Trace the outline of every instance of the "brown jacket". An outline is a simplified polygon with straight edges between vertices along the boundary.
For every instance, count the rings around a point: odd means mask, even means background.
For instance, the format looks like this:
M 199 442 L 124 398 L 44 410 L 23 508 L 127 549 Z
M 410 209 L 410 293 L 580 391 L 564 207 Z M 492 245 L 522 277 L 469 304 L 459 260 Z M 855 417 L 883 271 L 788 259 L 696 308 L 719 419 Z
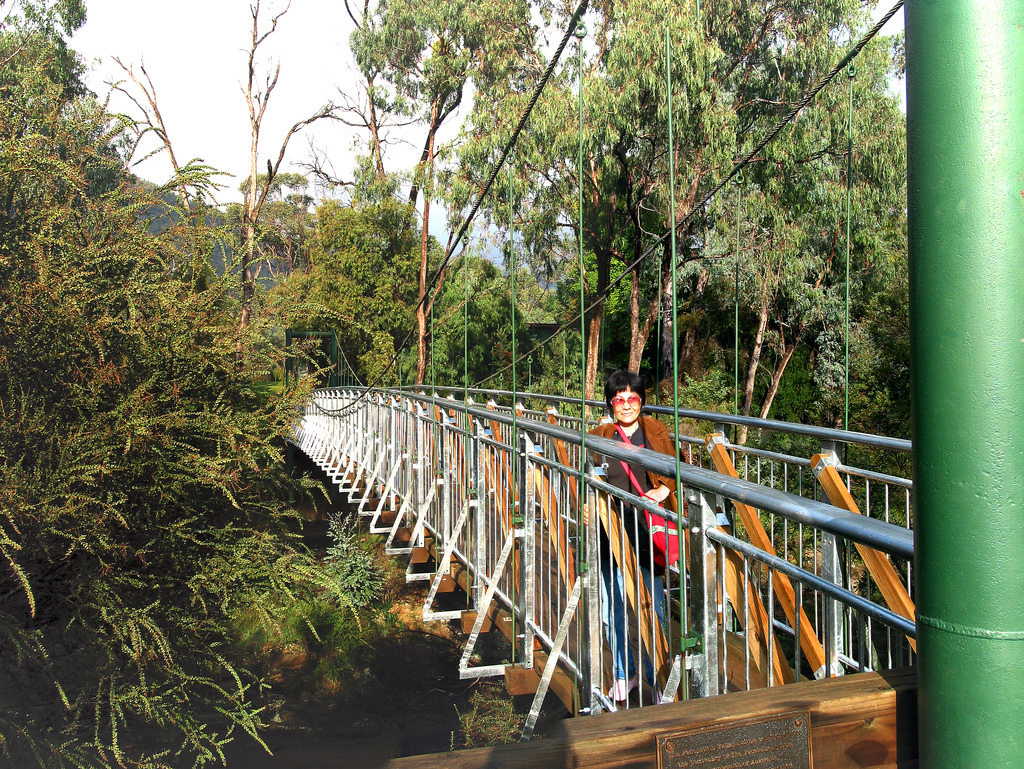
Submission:
M 665 425 L 660 421 L 648 415 L 640 415 L 641 425 L 646 437 L 646 447 L 657 452 L 673 456 L 673 442 Z M 671 478 L 648 471 L 647 476 L 652 488 L 662 485 L 667 486 L 672 492 L 665 501 L 664 506 L 668 509 L 677 511 L 675 491 L 676 487 L 675 478 Z M 616 433 L 614 421 L 597 426 L 589 434 L 612 440 Z

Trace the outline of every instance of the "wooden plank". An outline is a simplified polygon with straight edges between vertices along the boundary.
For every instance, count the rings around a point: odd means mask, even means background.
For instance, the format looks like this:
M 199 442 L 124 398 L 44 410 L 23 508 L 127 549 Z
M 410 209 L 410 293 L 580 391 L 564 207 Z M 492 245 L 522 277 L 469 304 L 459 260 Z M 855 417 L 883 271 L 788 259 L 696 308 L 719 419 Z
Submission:
M 550 439 L 555 449 L 558 460 L 563 466 L 568 467 L 569 463 L 568 453 L 563 441 L 559 439 Z M 570 505 L 578 505 L 579 496 L 578 485 L 575 477 L 569 475 L 568 480 Z M 558 419 L 550 408 L 547 413 L 547 420 L 549 424 L 558 426 Z
M 527 669 L 517 665 L 510 665 L 505 667 L 504 674 L 504 681 L 506 690 L 511 696 L 530 695 L 535 694 L 539 686 L 541 678 L 540 673 L 536 667 Z
M 917 766 L 916 676 L 913 671 L 866 673 L 759 690 L 575 719 L 535 742 L 394 759 L 386 766 L 396 769 L 431 769 L 442 766 L 451 769 L 564 769 L 583 767 L 590 769 L 656 769 L 658 763 L 656 740 L 659 735 L 695 728 L 729 724 L 743 719 L 801 710 L 809 711 L 811 719 L 810 734 L 814 769 L 862 769 L 888 767 L 911 769 Z
M 477 618 L 478 612 L 474 610 L 462 611 L 461 622 L 462 632 L 467 635 L 470 634 Z M 489 633 L 493 625 L 493 619 L 496 607 L 492 605 L 491 609 L 485 616 L 480 633 Z
M 916 607 L 895 569 L 885 554 L 861 544 L 854 544 L 890 609 L 912 622 L 916 621 Z M 862 514 L 835 467 L 824 462 L 826 455 L 816 454 L 810 459 L 817 478 L 833 506 L 839 507 L 858 514 Z M 916 653 L 916 640 L 908 636 L 908 641 Z
M 727 692 L 739 692 L 747 690 L 744 652 L 746 641 L 745 636 L 731 631 L 725 631 L 726 644 L 723 652 L 727 655 L 726 680 Z M 765 660 L 760 660 L 762 668 L 757 668 L 756 650 L 751 650 L 750 659 L 750 690 L 763 688 L 767 686 L 767 681 L 763 676 L 762 671 Z M 721 656 L 723 650 L 720 643 L 719 650 Z
M 455 579 L 454 580 L 450 574 L 442 576 L 442 577 L 439 583 L 437 593 L 442 594 L 452 593 L 457 589 L 458 585 Z
M 396 530 L 394 539 L 392 544 L 396 547 L 408 546 L 411 542 L 412 534 L 412 529 L 408 527 L 401 527 Z
M 429 549 L 425 547 L 415 547 L 410 557 L 410 564 L 423 564 L 429 562 L 431 555 Z
M 548 478 L 540 465 L 534 465 L 534 477 L 536 492 L 541 505 L 542 513 L 546 521 L 546 527 L 551 548 L 556 552 L 559 572 L 564 585 L 568 587 L 575 584 L 576 575 L 574 559 L 572 550 L 568 545 L 568 539 L 564 521 L 559 514 L 558 503 Z
M 777 555 L 770 538 L 762 526 L 757 510 L 743 503 L 733 500 L 733 506 L 741 519 L 751 543 L 763 551 L 772 555 Z M 800 645 L 808 662 L 813 670 L 826 672 L 824 651 L 821 643 L 815 634 L 814 627 L 801 605 L 800 610 Z M 788 576 L 775 571 L 773 582 L 775 593 L 792 627 L 796 627 L 796 593 Z M 714 440 L 719 434 L 714 434 L 708 438 L 707 445 L 717 471 L 734 478 L 739 477 L 726 448 L 724 444 Z
M 511 468 L 507 452 L 500 452 L 498 460 L 498 473 L 503 481 L 498 483 L 496 490 L 500 496 L 499 505 L 502 513 L 505 534 L 511 530 L 515 504 L 518 500 L 518 490 L 513 488 Z M 504 444 L 499 423 L 494 419 L 490 420 L 493 441 Z M 492 400 L 485 405 L 488 410 L 495 410 L 495 404 Z

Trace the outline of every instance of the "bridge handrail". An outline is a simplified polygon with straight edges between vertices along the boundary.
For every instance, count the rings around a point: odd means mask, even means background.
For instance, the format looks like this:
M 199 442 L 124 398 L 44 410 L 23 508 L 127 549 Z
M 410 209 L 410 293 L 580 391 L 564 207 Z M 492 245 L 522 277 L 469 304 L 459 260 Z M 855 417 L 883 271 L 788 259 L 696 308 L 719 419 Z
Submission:
M 837 508 L 829 504 L 808 499 L 742 479 L 734 479 L 713 471 L 685 463 L 680 466 L 680 478 L 684 485 L 737 500 L 755 508 L 784 517 L 796 523 L 802 523 L 901 558 L 912 559 L 914 554 L 914 537 L 912 531 L 900 526 Z M 628 448 L 621 442 L 588 435 L 585 446 L 604 456 L 636 462 L 645 468 L 667 477 L 675 477 L 675 463 L 672 458 L 649 449 Z M 418 393 L 402 393 L 437 407 L 462 411 L 480 420 L 490 420 L 510 426 L 514 423 L 510 414 L 464 404 L 454 400 Z M 519 429 L 578 445 L 580 441 L 578 432 L 556 425 L 518 416 L 516 423 Z
M 388 534 L 387 553 L 411 553 L 429 538 L 436 560 L 465 564 L 465 588 L 476 613 L 474 639 L 493 600 L 511 617 L 514 657 L 529 666 L 533 647 L 555 655 L 567 632 L 576 639 L 563 666 L 594 707 L 608 709 L 609 654 L 616 653 L 605 612 L 628 595 L 633 626 L 616 632 L 637 660 L 647 652 L 658 658 L 657 685 L 675 693 L 681 651 L 692 697 L 724 692 L 739 681 L 741 689 L 788 682 L 806 675 L 906 664 L 907 652 L 916 653 L 912 577 L 914 539 L 907 491 L 906 525 L 889 521 L 888 485 L 880 494 L 886 518 L 872 517 L 872 481 L 900 485 L 901 479 L 840 464 L 833 445 L 823 441 L 810 486 L 804 484 L 810 462 L 781 453 L 731 444 L 720 435 L 711 435 L 698 461 L 713 464 L 680 464 L 680 516 L 608 483 L 601 465 L 624 459 L 667 478 L 677 474 L 674 457 L 581 432 L 580 416 L 564 419 L 557 409 L 535 410 L 462 399 L 465 391 L 377 390 L 345 386 L 316 391 L 297 429 L 297 445 L 329 472 L 335 482 L 360 496 L 359 513 L 371 516 L 370 531 Z M 682 625 L 653 622 L 656 606 L 638 578 L 640 551 L 651 557 L 651 543 L 627 555 L 625 522 L 635 526 L 630 506 L 655 511 L 686 525 L 676 527 L 687 542 L 687 560 L 664 572 L 664 586 Z M 431 579 L 424 618 L 467 616 L 431 608 L 445 571 L 407 579 Z M 500 674 L 501 666 L 470 667 L 471 639 L 459 670 L 463 677 Z M 625 580 L 618 599 L 605 597 L 617 567 Z M 580 496 L 601 526 L 581 526 Z M 776 632 L 796 641 L 781 653 Z M 477 390 L 473 395 L 502 397 L 511 393 Z M 702 439 L 682 435 L 681 441 L 705 446 Z M 577 615 L 574 600 L 588 607 Z M 813 430 L 821 437 L 838 431 Z
M 693 409 L 679 409 L 679 418 L 725 425 L 745 426 L 751 429 L 772 431 L 804 436 L 837 443 L 857 445 L 906 453 L 911 453 L 912 444 L 910 440 L 845 430 L 793 423 L 777 420 Z M 520 399 L 532 399 L 577 405 L 581 402 L 581 398 L 522 391 L 517 391 L 514 395 Z M 469 388 L 468 392 L 471 396 L 480 395 L 490 398 L 511 398 L 514 394 L 510 391 Z M 643 410 L 647 413 L 670 416 L 676 413 L 672 407 L 647 404 Z M 433 390 L 462 395 L 464 388 L 436 386 Z M 394 390 L 403 394 L 415 393 L 426 394 L 424 386 L 413 388 L 403 388 Z M 587 407 L 607 409 L 603 400 L 586 400 Z
M 819 591 L 855 608 L 864 615 L 869 616 L 895 628 L 911 637 L 916 637 L 916 624 L 883 606 L 878 605 L 847 589 L 833 584 L 794 565 L 784 559 L 766 553 L 755 546 L 731 535 L 715 529 L 705 532 L 708 539 L 741 553 L 752 560 L 762 563 L 779 572 L 810 585 Z

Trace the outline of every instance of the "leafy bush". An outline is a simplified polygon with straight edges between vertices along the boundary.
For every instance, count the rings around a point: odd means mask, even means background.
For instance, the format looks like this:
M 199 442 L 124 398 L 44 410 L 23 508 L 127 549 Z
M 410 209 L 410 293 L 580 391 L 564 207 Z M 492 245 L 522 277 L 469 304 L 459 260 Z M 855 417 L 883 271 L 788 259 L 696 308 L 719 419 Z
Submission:
M 353 522 L 337 518 L 331 520 L 332 544 L 322 560 L 309 553 L 293 564 L 293 580 L 282 589 L 265 593 L 250 605 L 242 606 L 232 621 L 243 650 L 252 659 L 272 659 L 286 654 L 310 666 L 323 688 L 332 688 L 343 683 L 360 662 L 360 653 L 376 638 L 390 628 L 389 621 L 392 616 L 385 598 L 383 570 L 374 553 L 365 549 L 373 544 L 359 534 Z
M 463 747 L 483 747 L 511 743 L 519 740 L 526 717 L 516 712 L 513 701 L 501 684 L 490 682 L 482 682 L 480 686 L 472 695 L 470 700 L 471 708 L 466 713 L 459 712 L 459 719 L 462 733 Z M 453 735 L 453 750 L 455 740 Z
M 0 411 L 0 658 L 0 763 L 29 767 L 183 766 L 224 760 L 220 748 L 241 730 L 256 737 L 262 727 L 258 676 L 227 657 L 231 617 L 270 594 L 295 594 L 295 584 L 323 577 L 284 527 L 288 483 L 281 462 L 282 439 L 304 394 L 301 388 L 267 399 L 253 393 L 253 374 L 271 369 L 274 360 L 259 357 L 260 324 L 237 328 L 236 284 L 231 276 L 218 277 L 206 257 L 230 235 L 209 226 L 199 204 L 190 209 L 174 205 L 169 189 L 210 183 L 205 170 L 190 166 L 166 188 L 143 190 L 126 174 L 117 150 L 126 135 L 103 111 L 80 99 L 48 64 L 56 47 L 46 34 L 30 26 L 0 29 Z M 146 231 L 155 218 L 167 225 L 157 237 Z

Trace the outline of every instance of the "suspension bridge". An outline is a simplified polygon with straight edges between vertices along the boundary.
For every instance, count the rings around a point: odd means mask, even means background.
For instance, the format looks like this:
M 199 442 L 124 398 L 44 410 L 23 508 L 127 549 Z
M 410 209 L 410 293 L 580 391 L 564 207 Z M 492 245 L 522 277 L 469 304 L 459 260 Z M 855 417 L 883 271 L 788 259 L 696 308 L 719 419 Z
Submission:
M 585 420 L 568 399 L 495 392 L 472 393 L 480 402 L 408 392 L 334 388 L 317 392 L 295 434 L 295 444 L 325 471 L 374 532 L 385 536 L 389 554 L 408 557 L 407 579 L 430 583 L 422 614 L 428 620 L 460 620 L 469 635 L 459 667 L 461 677 L 503 676 L 511 692 L 535 694 L 522 737 L 528 741 L 546 696 L 557 697 L 572 715 L 651 709 L 652 705 L 864 672 L 902 670 L 915 662 L 910 480 L 842 463 L 842 447 L 852 445 L 880 452 L 909 452 L 909 442 L 784 423 L 683 410 L 681 416 L 711 425 L 707 439 L 681 436 L 684 515 L 680 521 L 687 561 L 666 570 L 669 615 L 659 624 L 633 549 L 625 545 L 621 506 L 651 504 L 606 482 L 606 462 L 637 458 L 623 444 L 590 436 L 586 444 L 603 462 L 586 461 L 580 474 L 581 428 L 594 426 L 603 404 L 589 402 Z M 652 672 L 623 703 L 610 700 L 612 644 L 601 629 L 602 608 L 598 577 L 604 560 L 613 560 L 624 576 L 629 614 L 626 637 L 632 656 L 653 660 Z M 808 458 L 734 445 L 727 436 L 740 423 L 757 430 L 786 432 L 819 441 L 821 451 Z M 474 664 L 478 636 L 496 626 L 510 640 L 513 660 Z M 600 547 L 595 526 L 582 525 L 578 501 L 581 493 L 610 533 L 611 546 Z M 641 465 L 662 475 L 676 472 L 670 457 L 641 449 Z M 439 610 L 437 595 L 457 589 L 466 593 L 466 608 Z
M 294 444 L 322 467 L 394 555 L 408 558 L 407 578 L 428 584 L 424 618 L 461 621 L 469 637 L 458 670 L 464 678 L 502 676 L 511 691 L 534 695 L 520 747 L 448 755 L 448 766 L 1019 766 L 1024 752 L 1024 705 L 1021 701 L 1024 586 L 1019 566 L 1024 432 L 1024 316 L 1020 313 L 1023 151 L 1014 123 L 1024 108 L 1024 12 L 1019 3 L 914 3 L 906 8 L 911 299 L 914 441 L 673 408 L 653 409 L 671 425 L 684 462 L 587 435 L 603 414 L 603 404 L 551 395 L 501 391 L 338 387 L 317 391 L 295 429 Z M 660 622 L 632 551 L 622 545 L 622 506 L 649 504 L 607 482 L 603 465 L 626 458 L 660 474 L 679 477 L 683 506 L 677 520 L 683 558 L 666 572 L 668 607 Z M 627 644 L 634 659 L 652 664 L 625 702 L 610 699 L 613 650 L 603 629 L 599 572 L 610 561 L 621 571 L 628 600 Z M 796 435 L 817 445 L 808 456 L 752 448 L 729 440 L 734 427 Z M 529 743 L 541 705 L 556 697 L 575 718 L 553 738 Z M 484 632 L 502 632 L 510 642 L 511 659 L 481 661 L 476 645 Z M 910 455 L 914 479 L 890 472 L 894 455 Z M 586 508 L 610 534 L 607 546 L 582 519 Z M 465 608 L 440 607 L 441 593 L 463 592 Z M 700 438 L 678 429 L 680 417 L 707 426 Z M 437 765 L 408 758 L 401 765 Z

